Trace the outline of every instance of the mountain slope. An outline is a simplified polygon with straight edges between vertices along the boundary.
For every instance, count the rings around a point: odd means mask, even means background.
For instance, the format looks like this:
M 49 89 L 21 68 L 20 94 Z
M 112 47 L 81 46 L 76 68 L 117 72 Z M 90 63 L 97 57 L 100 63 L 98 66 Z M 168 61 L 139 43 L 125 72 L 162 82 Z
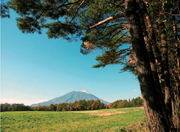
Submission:
M 85 99 L 86 101 L 89 100 L 95 100 L 99 99 L 102 103 L 107 104 L 108 104 L 110 103 L 99 98 L 92 94 L 91 94 L 85 90 L 81 90 L 79 91 L 73 91 L 66 94 L 62 96 L 58 97 L 55 98 L 45 102 L 41 102 L 37 104 L 32 104 L 31 107 L 34 107 L 38 105 L 39 104 L 48 106 L 50 104 L 67 103 L 71 103 L 76 101 Z

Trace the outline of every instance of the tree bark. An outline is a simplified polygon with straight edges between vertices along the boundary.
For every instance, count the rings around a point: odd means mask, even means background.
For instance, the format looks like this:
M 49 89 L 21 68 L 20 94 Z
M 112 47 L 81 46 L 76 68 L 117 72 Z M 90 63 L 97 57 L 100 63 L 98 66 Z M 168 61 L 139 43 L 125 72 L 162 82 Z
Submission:
M 175 98 L 173 105 L 174 109 L 178 111 L 176 111 L 177 117 L 176 117 L 177 119 L 174 123 L 176 126 L 177 131 L 180 131 L 180 84 L 179 86 L 180 78 L 180 41 L 178 37 L 177 28 L 177 26 L 175 22 L 175 17 L 173 17 L 173 28 L 175 36 L 176 54 L 177 64 L 176 68 L 177 66 L 177 70 L 176 72 L 177 76 L 176 80 L 177 78 L 176 82 L 176 86 L 174 90 Z
M 168 118 L 169 119 L 167 120 L 172 121 L 172 111 L 171 96 L 171 92 L 170 79 L 170 75 L 168 61 L 168 49 L 166 37 L 165 25 L 166 24 L 162 23 L 162 27 L 160 28 L 162 28 L 161 37 L 162 53 L 162 61 L 164 69 L 164 79 L 165 95 L 165 102 Z M 171 121 L 170 124 L 168 125 L 172 125 L 172 124 Z
M 157 92 L 159 96 L 158 96 L 161 101 L 162 104 L 160 105 L 163 107 L 163 111 L 164 115 L 166 115 L 166 111 L 164 101 L 164 94 L 162 92 L 161 85 L 161 81 L 158 79 L 160 79 L 157 71 L 158 71 L 155 60 L 156 60 L 154 55 L 153 52 L 152 45 L 155 45 L 156 41 L 156 38 L 154 37 L 152 37 L 154 33 L 152 26 L 152 22 L 151 22 L 149 14 L 146 8 L 146 6 L 142 0 L 141 2 L 142 6 L 144 6 L 143 10 L 140 13 L 141 25 L 143 32 L 144 39 L 148 55 L 150 63 L 150 65 L 152 73 L 156 87 Z M 145 20 L 148 23 L 146 27 L 145 22 Z M 149 35 L 148 33 L 147 31 L 149 31 Z M 163 69 L 162 67 L 161 69 Z
M 166 115 L 167 115 L 167 114 L 164 101 L 164 94 L 162 94 L 161 84 L 160 83 L 158 75 L 157 68 L 155 60 L 155 57 L 153 53 L 152 46 L 152 42 L 156 42 L 157 41 L 152 39 L 156 39 L 152 37 L 153 31 L 152 27 L 148 13 L 146 9 L 146 6 L 143 11 L 140 12 L 141 25 L 143 32 L 144 40 L 146 47 L 150 63 L 150 65 L 152 73 L 156 88 L 159 99 L 160 100 L 163 111 L 163 114 Z M 147 29 L 144 21 L 144 17 L 146 22 L 147 20 L 148 24 Z M 147 30 L 149 30 L 150 31 L 149 36 Z
M 141 91 L 143 99 L 143 103 L 145 111 L 147 122 L 148 127 L 150 132 L 168 132 L 169 130 L 168 124 L 163 113 L 163 110 L 161 104 L 162 102 L 159 100 L 155 83 L 153 77 L 147 52 L 142 31 L 140 20 L 138 13 L 139 12 L 138 3 L 134 0 L 125 0 L 125 16 L 129 24 L 129 31 L 131 38 L 133 48 L 135 55 L 135 62 L 137 70 L 138 75 L 138 79 L 140 84 Z
M 145 15 L 146 13 L 145 17 L 147 22 L 149 34 L 148 35 L 150 44 L 152 48 L 153 50 L 154 48 L 155 53 L 155 57 L 156 67 L 158 75 L 160 86 L 161 84 L 161 89 L 164 97 L 162 98 L 165 98 L 164 82 L 164 69 L 162 63 L 161 53 L 158 47 L 154 31 L 153 26 L 149 13 L 149 11 L 147 10 L 149 6 L 149 2 L 147 0 L 143 0 L 145 1 L 144 9 L 145 7 Z
M 177 97 L 176 106 L 178 110 L 177 117 L 177 131 L 180 131 L 180 83 L 179 85 L 180 81 L 180 43 L 179 38 L 178 41 L 179 43 L 177 43 L 177 61 L 178 75 L 177 90 Z

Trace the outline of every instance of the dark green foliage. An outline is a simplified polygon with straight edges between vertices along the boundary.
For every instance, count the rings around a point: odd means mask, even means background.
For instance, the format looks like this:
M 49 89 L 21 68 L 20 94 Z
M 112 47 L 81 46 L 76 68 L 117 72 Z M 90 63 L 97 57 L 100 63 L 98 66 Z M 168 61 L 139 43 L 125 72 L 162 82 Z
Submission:
M 1 18 L 4 18 L 8 17 L 9 18 L 10 17 L 9 13 L 9 9 L 8 6 L 3 3 L 2 2 L 4 1 L 1 0 L 0 9 L 1 7 L 1 11 L 0 14 Z
M 4 111 L 31 111 L 34 109 L 30 108 L 32 107 L 26 106 L 23 104 L 10 104 L 6 103 L 4 104 L 0 104 L 1 109 L 2 113 Z
M 127 102 L 127 100 L 118 100 L 114 102 L 107 106 L 110 108 L 117 108 L 132 107 L 136 107 L 143 106 L 143 101 L 141 97 L 137 97 L 137 98 L 134 99 L 133 97 L 131 101 L 130 98 Z
M 51 104 L 47 107 L 49 107 L 49 109 L 53 110 L 51 111 L 56 111 L 57 107 L 57 105 Z
M 20 30 L 24 33 L 34 33 L 36 32 L 41 34 L 43 28 L 47 28 L 48 30 L 47 34 L 49 38 L 55 38 L 62 37 L 68 40 L 72 39 L 68 36 L 70 35 L 77 34 L 75 35 L 79 36 L 81 35 L 80 26 L 77 24 L 64 22 L 64 20 L 62 20 L 62 17 L 71 15 L 72 10 L 73 10 L 77 9 L 74 6 L 78 5 L 80 1 L 75 1 L 69 2 L 66 0 L 25 0 L 27 1 L 21 0 L 12 0 L 8 2 L 8 7 L 11 8 L 17 12 L 21 17 L 17 18 L 18 26 Z M 73 8 L 70 7 L 72 7 L 73 4 Z
M 67 107 L 68 103 L 60 103 L 58 104 L 57 105 L 57 109 L 55 110 L 60 111 L 66 111 L 66 105 Z
M 49 29 L 47 33 L 48 37 L 51 38 L 56 38 L 63 37 L 63 39 L 65 39 L 70 40 L 71 38 L 67 35 L 71 34 L 72 35 L 78 32 L 77 28 L 78 30 L 78 27 L 74 24 L 69 24 L 63 23 L 59 21 L 58 22 L 54 22 L 50 24 L 45 25 L 45 27 Z
M 99 101 L 101 100 L 94 100 L 96 101 L 92 100 L 88 101 L 82 100 L 78 100 L 80 101 L 76 101 L 73 103 L 68 103 L 70 104 L 66 103 L 61 103 L 57 104 L 57 108 L 56 111 L 70 111 L 85 110 L 90 110 L 101 109 L 105 109 L 106 107 L 107 106 Z

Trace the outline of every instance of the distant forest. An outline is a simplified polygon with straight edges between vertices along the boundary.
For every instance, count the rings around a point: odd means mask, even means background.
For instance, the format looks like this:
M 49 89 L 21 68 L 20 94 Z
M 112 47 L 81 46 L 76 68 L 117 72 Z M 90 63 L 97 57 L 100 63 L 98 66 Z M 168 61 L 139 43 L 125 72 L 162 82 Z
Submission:
M 118 100 L 108 105 L 105 104 L 100 102 L 100 100 L 92 100 L 86 101 L 85 99 L 83 100 L 76 101 L 72 103 L 60 103 L 53 105 L 55 104 L 51 104 L 48 106 L 42 106 L 39 104 L 38 106 L 34 107 L 26 106 L 23 104 L 12 104 L 4 103 L 6 104 L 1 104 L 0 110 L 1 112 L 6 111 L 72 111 L 89 110 L 106 109 L 117 108 L 134 107 L 144 106 L 143 105 L 143 101 L 141 97 L 137 97 L 137 98 L 129 100 Z

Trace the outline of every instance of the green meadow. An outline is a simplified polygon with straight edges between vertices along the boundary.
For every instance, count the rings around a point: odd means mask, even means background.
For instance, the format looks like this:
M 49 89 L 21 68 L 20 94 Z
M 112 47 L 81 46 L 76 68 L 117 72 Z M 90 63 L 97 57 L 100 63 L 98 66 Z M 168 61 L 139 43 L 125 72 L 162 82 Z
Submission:
M 21 111 L 1 112 L 1 131 L 4 132 L 15 132 L 13 131 L 22 132 L 51 132 L 55 131 L 60 132 L 125 132 L 130 130 L 130 129 L 134 132 L 146 131 L 147 126 L 146 128 L 145 116 L 144 111 L 142 107 L 139 107 L 135 108 L 130 108 L 108 109 L 99 110 L 83 111 L 60 111 L 62 112 L 56 111 Z

